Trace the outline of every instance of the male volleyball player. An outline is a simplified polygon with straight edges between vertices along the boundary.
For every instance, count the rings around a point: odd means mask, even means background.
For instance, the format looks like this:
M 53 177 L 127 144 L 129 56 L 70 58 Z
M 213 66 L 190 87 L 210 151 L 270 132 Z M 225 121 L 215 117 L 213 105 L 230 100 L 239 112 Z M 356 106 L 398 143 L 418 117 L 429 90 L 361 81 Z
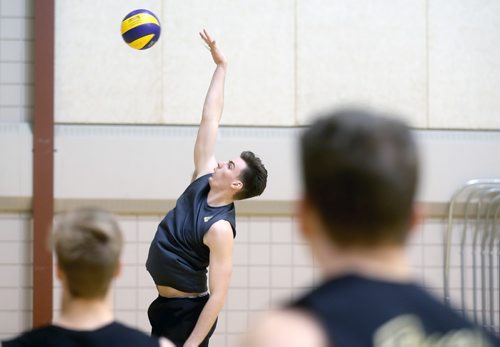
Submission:
M 145 346 L 174 347 L 164 338 L 158 339 L 114 321 L 110 293 L 111 283 L 120 271 L 120 258 L 123 242 L 121 230 L 111 213 L 100 209 L 82 208 L 63 215 L 54 230 L 52 239 L 57 261 L 57 276 L 62 284 L 62 307 L 60 316 L 54 323 L 25 333 L 12 340 L 2 342 L 3 347 L 31 346 L 36 347 L 52 346 L 57 347 L 97 347 L 120 346 L 130 347 Z
M 240 157 L 224 162 L 217 163 L 214 156 L 216 137 L 223 108 L 224 88 L 227 66 L 227 60 L 216 44 L 215 40 L 204 30 L 200 35 L 209 48 L 216 67 L 204 103 L 201 121 L 194 148 L 194 161 L 195 169 L 192 182 L 178 199 L 175 208 L 168 213 L 160 223 L 150 247 L 146 266 L 154 281 L 160 296 L 149 306 L 148 313 L 153 335 L 167 337 L 178 346 L 208 346 L 208 341 L 215 328 L 217 317 L 224 304 L 228 289 L 232 267 L 233 239 L 236 233 L 234 201 L 260 195 L 266 187 L 267 173 L 259 158 L 249 151 L 242 152 Z M 207 266 L 208 270 L 208 289 L 207 286 Z
M 354 347 L 487 346 L 500 346 L 500 342 L 479 329 L 428 293 L 412 279 L 405 255 L 405 243 L 418 218 L 414 203 L 418 172 L 417 148 L 410 130 L 401 122 L 373 112 L 360 110 L 343 110 L 326 115 L 315 122 L 301 136 L 301 150 L 303 193 L 299 208 L 301 231 L 322 270 L 324 282 L 283 309 L 265 316 L 248 334 L 248 347 L 317 347 L 321 346 Z

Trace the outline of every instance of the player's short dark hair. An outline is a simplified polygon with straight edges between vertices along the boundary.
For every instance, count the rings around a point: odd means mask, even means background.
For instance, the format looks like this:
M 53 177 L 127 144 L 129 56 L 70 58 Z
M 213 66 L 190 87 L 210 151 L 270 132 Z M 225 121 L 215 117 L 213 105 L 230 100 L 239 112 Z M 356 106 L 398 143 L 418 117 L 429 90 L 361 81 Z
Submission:
M 305 193 L 306 197 L 319 213 L 321 220 L 332 239 L 336 244 L 344 246 L 367 246 L 385 243 L 399 244 L 405 241 L 408 232 L 418 180 L 418 161 L 417 148 L 411 132 L 407 125 L 395 117 L 360 109 L 344 109 L 324 115 L 318 119 L 302 134 L 301 141 L 302 170 Z
M 243 188 L 233 196 L 235 200 L 241 200 L 250 198 L 256 196 L 261 195 L 265 188 L 267 183 L 267 178 L 268 174 L 266 169 L 262 163 L 261 159 L 252 152 L 250 151 L 244 151 L 240 154 L 240 158 L 244 160 L 247 166 L 240 174 L 240 178 L 243 184 Z

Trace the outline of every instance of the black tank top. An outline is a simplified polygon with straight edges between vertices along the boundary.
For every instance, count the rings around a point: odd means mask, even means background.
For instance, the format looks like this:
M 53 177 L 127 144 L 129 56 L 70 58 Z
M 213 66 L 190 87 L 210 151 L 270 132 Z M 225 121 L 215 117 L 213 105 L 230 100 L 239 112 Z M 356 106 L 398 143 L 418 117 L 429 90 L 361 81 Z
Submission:
M 182 291 L 199 293 L 207 291 L 207 267 L 209 263 L 209 249 L 203 242 L 203 237 L 214 223 L 220 220 L 226 220 L 231 224 L 234 236 L 236 235 L 235 226 L 235 209 L 233 203 L 219 207 L 208 206 L 207 199 L 210 188 L 208 179 L 212 174 L 208 174 L 199 178 L 191 183 L 179 198 L 174 209 L 169 212 L 160 223 L 150 247 L 146 266 L 156 285 L 170 286 Z
M 337 347 L 363 347 L 432 346 L 500 346 L 499 341 L 463 318 L 454 311 L 440 302 L 416 284 L 406 283 L 387 282 L 350 275 L 328 281 L 293 303 L 291 307 L 304 310 L 312 314 L 322 326 L 331 344 Z
M 153 338 L 138 330 L 126 326 L 120 323 L 115 322 L 95 330 L 73 330 L 51 325 L 39 328 L 25 333 L 14 339 L 2 342 L 2 347 L 16 347 L 21 346 L 44 347 L 107 347 L 111 346 L 132 347 L 136 347 L 140 346 L 147 347 L 159 347 L 159 342 L 157 338 Z

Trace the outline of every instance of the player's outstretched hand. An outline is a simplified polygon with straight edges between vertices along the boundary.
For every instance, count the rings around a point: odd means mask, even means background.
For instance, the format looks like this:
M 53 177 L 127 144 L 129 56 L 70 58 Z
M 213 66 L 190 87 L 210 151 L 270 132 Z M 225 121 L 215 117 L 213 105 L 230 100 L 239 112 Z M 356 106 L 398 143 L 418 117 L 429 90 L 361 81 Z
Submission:
M 204 28 L 203 31 L 199 33 L 204 42 L 207 44 L 210 51 L 215 64 L 220 65 L 226 65 L 227 61 L 224 55 L 220 50 L 217 45 L 216 42 L 209 34 Z

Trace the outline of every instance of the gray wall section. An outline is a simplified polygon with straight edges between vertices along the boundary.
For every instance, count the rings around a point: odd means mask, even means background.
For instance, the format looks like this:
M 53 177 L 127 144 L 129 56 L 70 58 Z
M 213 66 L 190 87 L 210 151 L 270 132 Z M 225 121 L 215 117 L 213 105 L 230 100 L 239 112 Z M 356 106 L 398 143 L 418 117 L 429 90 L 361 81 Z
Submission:
M 56 120 L 60 122 L 167 124 L 198 124 L 204 95 L 213 69 L 213 64 L 197 33 L 204 27 L 214 34 L 229 59 L 224 125 L 292 126 L 307 124 L 318 110 L 346 104 L 359 103 L 376 106 L 398 113 L 414 127 L 424 129 L 500 129 L 500 97 L 500 35 L 500 4 L 497 0 L 417 1 L 408 2 L 351 0 L 241 1 L 218 0 L 209 2 L 193 1 L 67 1 L 57 1 L 56 66 Z M 118 32 L 121 19 L 135 6 L 148 7 L 159 16 L 162 23 L 162 35 L 159 42 L 148 51 L 135 51 L 124 44 Z M 101 29 L 97 32 L 88 29 L 88 22 Z
M 193 170 L 193 145 L 197 128 L 184 126 L 136 126 L 58 125 L 56 129 L 55 154 L 55 196 L 57 200 L 86 201 L 99 200 L 122 203 L 122 211 L 147 212 L 147 204 L 156 213 L 155 202 L 175 201 L 188 184 Z M 495 158 L 500 151 L 500 132 L 488 131 L 430 131 L 416 130 L 415 134 L 421 149 L 421 184 L 418 200 L 425 203 L 446 203 L 456 189 L 468 180 L 474 178 L 495 178 L 500 176 L 500 162 Z M 220 131 L 216 152 L 219 160 L 224 161 L 238 156 L 241 151 L 249 149 L 261 156 L 269 172 L 268 188 L 262 196 L 248 201 L 254 205 L 250 210 L 259 211 L 258 203 L 282 203 L 286 213 L 290 212 L 290 204 L 297 199 L 300 193 L 298 164 L 297 138 L 301 128 L 257 128 L 223 127 Z M 4 208 L 8 205 L 7 198 L 14 204 L 19 204 L 19 199 L 29 199 L 32 191 L 31 130 L 27 123 L 0 123 L 0 194 Z

